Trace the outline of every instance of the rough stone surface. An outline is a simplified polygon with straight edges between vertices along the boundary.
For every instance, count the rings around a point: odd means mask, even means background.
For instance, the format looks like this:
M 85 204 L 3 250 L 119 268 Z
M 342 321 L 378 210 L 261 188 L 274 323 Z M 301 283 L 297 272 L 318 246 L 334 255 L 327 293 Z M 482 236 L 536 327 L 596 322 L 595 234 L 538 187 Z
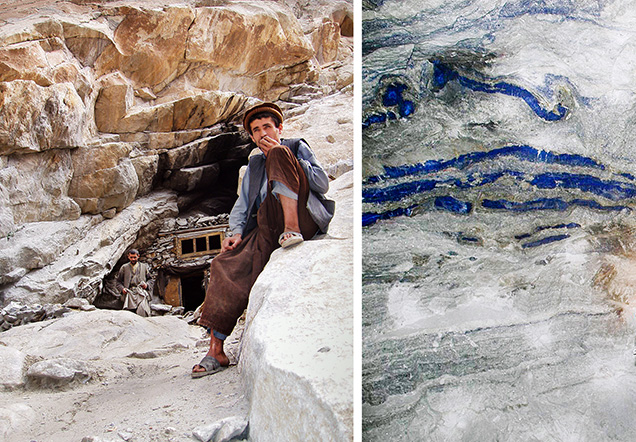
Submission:
M 26 374 L 29 384 L 45 387 L 59 388 L 75 382 L 87 382 L 91 377 L 88 371 L 88 367 L 84 362 L 67 358 L 60 358 L 56 359 L 41 361 L 30 366 Z
M 196 380 L 190 378 L 191 367 L 203 357 L 210 343 L 201 327 L 189 325 L 176 317 L 143 318 L 126 311 L 97 311 L 93 312 L 76 312 L 61 318 L 14 328 L 0 334 L 0 355 L 22 353 L 19 358 L 3 358 L 3 372 L 44 371 L 37 367 L 55 366 L 63 379 L 70 379 L 77 371 L 90 374 L 91 379 L 85 382 L 75 381 L 56 386 L 32 382 L 27 385 L 0 392 L 0 440 L 39 440 L 53 442 L 64 442 L 70 440 L 100 440 L 112 442 L 125 436 L 138 441 L 165 440 L 193 440 L 193 430 L 233 417 L 247 417 L 247 405 L 243 397 L 238 369 L 234 366 L 216 375 Z M 241 327 L 237 327 L 237 335 L 228 336 L 228 354 L 235 364 Z
M 66 150 L 53 150 L 40 154 L 16 155 L 7 157 L 5 167 L 0 168 L 0 204 L 4 194 L 7 202 L 2 205 L 2 211 L 11 221 L 19 226 L 29 222 L 46 221 L 71 220 L 79 218 L 81 211 L 79 205 L 68 196 L 68 190 L 73 174 L 73 167 L 70 151 Z
M 76 312 L 61 318 L 38 323 L 34 323 L 11 329 L 0 334 L 0 345 L 18 349 L 23 349 L 31 356 L 48 360 L 64 358 L 81 361 L 107 360 L 126 357 L 134 353 L 140 354 L 154 352 L 158 354 L 181 348 L 187 348 L 197 342 L 192 336 L 193 331 L 187 323 L 173 316 L 165 316 L 145 318 L 126 311 L 97 310 L 92 312 Z
M 3 367 L 0 371 L 0 386 L 2 389 L 9 390 L 24 386 L 23 371 L 26 354 L 15 348 L 0 346 L 0 367 Z M 0 409 L 0 415 L 3 413 Z M 0 434 L 2 434 L 1 429 Z
M 131 160 L 117 152 L 129 150 L 127 146 L 116 145 L 113 149 L 103 148 L 81 148 L 74 151 L 72 156 L 74 168 L 74 175 L 68 190 L 68 195 L 74 199 L 82 209 L 82 213 L 97 214 L 112 208 L 119 210 L 126 208 L 134 201 L 139 189 L 139 180 L 137 172 Z
M 175 195 L 171 192 L 162 191 L 153 193 L 140 199 L 111 219 L 105 219 L 95 224 L 102 217 L 97 217 L 87 220 L 83 218 L 76 223 L 66 222 L 62 225 L 46 225 L 40 231 L 30 228 L 23 232 L 18 232 L 12 240 L 0 239 L 12 248 L 5 253 L 3 249 L 0 255 L 0 264 L 6 262 L 7 268 L 30 270 L 35 269 L 25 274 L 4 292 L 5 303 L 14 300 L 36 303 L 48 303 L 63 302 L 72 297 L 82 297 L 92 301 L 99 291 L 103 278 L 135 239 L 140 228 L 155 220 L 175 216 L 177 212 Z M 22 253 L 30 249 L 21 245 L 23 241 L 32 244 L 41 241 L 45 253 Z M 60 243 L 46 236 L 48 227 L 60 238 Z M 47 256 L 46 262 L 40 261 L 40 255 Z
M 309 8 L 296 2 L 186 2 L 176 7 L 160 0 L 136 5 L 119 2 L 50 2 L 39 9 L 37 0 L 26 5 L 11 1 L 0 5 L 0 18 L 5 21 L 0 37 L 0 163 L 2 167 L 0 201 L 0 235 L 6 235 L 28 222 L 78 219 L 80 212 L 93 214 L 126 208 L 135 198 L 148 194 L 161 180 L 157 149 L 175 148 L 193 141 L 214 125 L 238 121 L 242 111 L 257 99 L 276 100 L 284 97 L 294 106 L 347 88 L 353 76 L 346 70 L 352 63 L 350 28 L 352 9 L 351 2 L 325 2 Z M 112 148 L 110 137 L 113 132 L 129 140 L 145 140 L 140 151 Z M 294 91 L 309 84 L 316 89 L 311 95 L 298 96 Z M 91 155 L 106 156 L 114 163 L 107 167 Z M 181 167 L 196 167 L 204 164 L 187 164 Z
M 189 40 L 186 52 L 186 58 L 192 61 L 206 62 L 221 68 L 234 71 L 239 75 L 251 75 L 258 74 L 277 65 L 294 65 L 310 59 L 314 50 L 305 38 L 297 20 L 277 5 L 267 2 L 258 3 L 236 2 L 225 7 L 201 8 L 192 29 L 193 39 Z M 259 32 L 253 32 L 258 26 Z
M 316 100 L 309 104 L 288 112 L 288 116 L 283 125 L 284 129 L 284 136 L 290 138 L 300 137 L 305 139 L 309 144 L 322 164 L 328 169 L 344 160 L 350 160 L 349 168 L 340 168 L 339 173 L 345 172 L 353 168 L 353 101 L 349 93 L 340 93 Z M 339 169 L 334 167 L 334 172 Z
M 226 418 L 212 424 L 198 428 L 193 431 L 193 435 L 199 440 L 203 442 L 227 442 L 238 439 L 243 439 L 241 436 L 245 434 L 248 426 L 247 418 L 240 416 L 231 416 L 233 417 Z
M 15 80 L 10 82 L 0 82 L 0 155 L 6 155 L 16 152 L 37 152 L 57 148 L 67 148 L 81 145 L 87 133 L 86 112 L 86 106 L 72 85 L 68 83 L 54 84 L 44 88 L 32 81 L 22 80 Z
M 347 441 L 353 438 L 353 233 L 352 186 L 354 173 L 350 172 L 333 183 L 330 192 L 339 203 L 331 231 L 325 238 L 306 242 L 289 250 L 280 249 L 275 252 L 252 290 L 249 304 L 240 362 L 250 403 L 250 440 L 259 441 L 300 440 Z

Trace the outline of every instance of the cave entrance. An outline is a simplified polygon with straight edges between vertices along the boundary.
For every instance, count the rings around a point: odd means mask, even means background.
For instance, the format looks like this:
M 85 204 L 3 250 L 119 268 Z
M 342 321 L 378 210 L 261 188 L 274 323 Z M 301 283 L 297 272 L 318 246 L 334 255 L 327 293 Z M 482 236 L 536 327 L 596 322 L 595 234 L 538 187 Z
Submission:
M 205 298 L 205 288 L 204 273 L 202 272 L 181 278 L 181 284 L 182 304 L 186 312 L 193 311 L 202 304 Z
M 193 311 L 202 304 L 205 298 L 205 274 L 202 270 L 197 272 L 178 275 L 170 275 L 165 290 L 164 300 L 168 304 L 176 307 L 183 306 L 186 312 Z

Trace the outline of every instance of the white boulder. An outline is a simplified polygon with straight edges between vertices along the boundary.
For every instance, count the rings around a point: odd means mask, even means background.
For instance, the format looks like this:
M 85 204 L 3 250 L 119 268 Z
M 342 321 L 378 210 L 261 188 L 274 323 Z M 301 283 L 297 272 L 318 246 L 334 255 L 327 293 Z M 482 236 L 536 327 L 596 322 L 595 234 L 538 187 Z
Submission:
M 353 439 L 353 191 L 353 173 L 349 172 L 333 183 L 330 194 L 337 202 L 336 215 L 325 238 L 305 242 L 291 249 L 275 251 L 251 292 L 240 362 L 250 405 L 250 439 L 256 441 L 302 440 L 348 441 Z

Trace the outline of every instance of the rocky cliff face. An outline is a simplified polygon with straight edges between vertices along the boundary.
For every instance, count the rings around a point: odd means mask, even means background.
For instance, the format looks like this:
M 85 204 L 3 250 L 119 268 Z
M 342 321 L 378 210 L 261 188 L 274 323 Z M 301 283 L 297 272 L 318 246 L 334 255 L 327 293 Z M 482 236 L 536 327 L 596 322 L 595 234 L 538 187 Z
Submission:
M 238 170 L 249 154 L 248 140 L 237 128 L 242 111 L 257 100 L 279 101 L 289 118 L 287 136 L 305 136 L 334 177 L 352 166 L 352 2 L 322 1 L 308 6 L 301 2 L 191 1 L 175 6 L 158 2 L 77 2 L 3 3 L 0 12 L 0 124 L 0 306 L 12 300 L 31 302 L 59 302 L 74 295 L 94 299 L 104 278 L 127 248 L 161 219 L 205 207 L 217 212 L 229 209 L 234 201 Z M 221 202 L 204 202 L 211 197 Z

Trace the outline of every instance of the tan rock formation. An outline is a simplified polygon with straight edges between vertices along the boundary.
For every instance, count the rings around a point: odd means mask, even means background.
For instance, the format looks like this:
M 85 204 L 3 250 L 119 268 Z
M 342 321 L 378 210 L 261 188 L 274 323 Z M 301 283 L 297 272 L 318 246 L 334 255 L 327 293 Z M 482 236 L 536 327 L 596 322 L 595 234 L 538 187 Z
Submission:
M 7 155 L 17 152 L 37 152 L 57 148 L 71 148 L 83 144 L 87 133 L 86 118 L 86 108 L 84 103 L 73 86 L 68 83 L 54 84 L 47 87 L 40 86 L 31 80 L 15 80 L 10 82 L 0 82 L 0 155 Z
M 125 157 L 120 157 L 110 154 L 121 150 L 121 146 L 117 145 L 113 148 L 105 147 L 85 147 L 77 149 L 72 155 L 75 172 L 68 190 L 69 196 L 73 198 L 81 208 L 83 213 L 97 214 L 112 208 L 121 210 L 133 202 L 139 189 L 139 178 L 131 160 Z
M 154 195 L 158 188 L 172 188 L 181 193 L 227 191 L 226 177 L 234 175 L 249 151 L 245 134 L 238 132 L 241 111 L 258 100 L 279 101 L 293 130 L 286 135 L 307 137 L 324 164 L 335 177 L 352 164 L 352 120 L 338 114 L 352 111 L 352 40 L 350 36 L 353 2 L 322 0 L 310 8 L 298 1 L 187 0 L 176 6 L 165 1 L 136 2 L 37 0 L 30 2 L 0 2 L 0 92 L 0 240 L 8 240 L 33 222 L 70 221 L 97 213 L 115 221 L 138 198 Z M 7 260 L 8 290 L 18 298 L 34 268 L 27 265 L 13 268 Z M 92 297 L 98 284 L 92 280 L 89 288 L 70 277 L 64 293 L 80 292 Z M 49 262 L 40 252 L 34 252 L 33 262 Z M 41 229 L 29 230 L 37 243 Z M 46 282 L 35 291 L 46 292 Z M 351 160 L 342 168 L 341 160 Z
M 339 25 L 332 21 L 326 21 L 311 34 L 312 44 L 316 51 L 316 58 L 320 64 L 331 62 L 337 59 L 340 40 L 341 30 Z
M 292 66 L 309 60 L 313 55 L 313 49 L 304 36 L 298 21 L 277 5 L 273 3 L 265 2 L 250 3 L 244 2 L 237 2 L 224 7 L 200 8 L 191 31 L 192 37 L 188 42 L 186 57 L 189 61 L 204 62 L 238 75 L 257 75 L 277 66 Z
M 139 87 L 148 87 L 158 92 L 178 75 L 188 37 L 189 30 L 194 18 L 194 10 L 190 7 L 167 7 L 161 10 L 120 7 L 106 12 L 116 18 L 123 18 L 114 31 L 114 45 L 107 45 L 95 61 L 96 76 L 100 76 L 117 70 L 129 78 Z

